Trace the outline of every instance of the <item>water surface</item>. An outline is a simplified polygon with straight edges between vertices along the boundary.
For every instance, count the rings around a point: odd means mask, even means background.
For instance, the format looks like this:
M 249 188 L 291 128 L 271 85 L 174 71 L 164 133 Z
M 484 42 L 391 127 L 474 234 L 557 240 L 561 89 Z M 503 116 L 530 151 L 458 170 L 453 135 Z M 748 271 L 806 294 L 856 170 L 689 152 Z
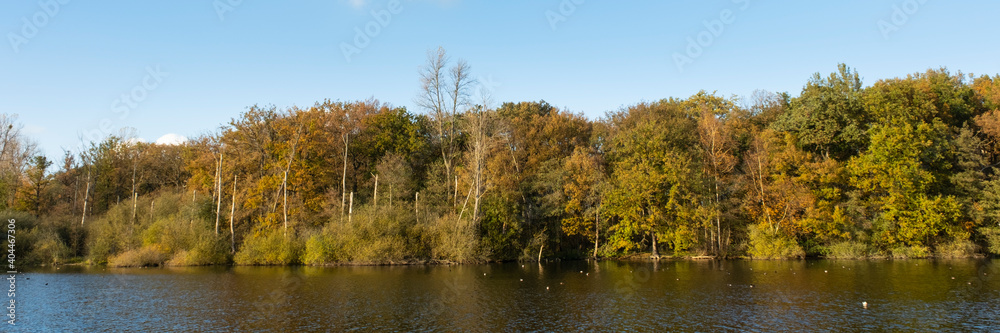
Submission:
M 937 260 L 859 261 L 811 260 L 807 261 L 675 261 L 653 262 L 579 261 L 442 266 L 319 267 L 222 267 L 115 269 L 96 267 L 68 267 L 35 269 L 18 275 L 17 331 L 225 331 L 245 330 L 312 331 L 713 331 L 848 331 L 871 330 L 908 331 L 1000 331 L 1000 260 Z

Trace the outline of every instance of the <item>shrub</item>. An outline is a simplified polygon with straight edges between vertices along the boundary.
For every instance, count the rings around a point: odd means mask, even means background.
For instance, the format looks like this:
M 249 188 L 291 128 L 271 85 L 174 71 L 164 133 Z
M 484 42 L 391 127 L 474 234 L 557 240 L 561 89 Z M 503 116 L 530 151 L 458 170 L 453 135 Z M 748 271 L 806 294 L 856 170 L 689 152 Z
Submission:
M 234 257 L 234 262 L 239 265 L 287 265 L 299 263 L 300 253 L 302 252 L 301 245 L 294 235 L 285 236 L 283 230 L 274 230 L 255 233 L 249 236 L 244 240 L 240 249 Z
M 794 238 L 779 234 L 752 224 L 749 228 L 749 235 L 748 254 L 755 259 L 776 259 L 801 258 L 805 256 L 804 250 L 798 245 Z
M 168 265 L 203 265 L 229 263 L 230 259 L 230 251 L 228 238 L 221 235 L 215 235 L 203 211 L 210 198 L 203 198 L 193 202 L 189 197 L 178 191 L 163 190 L 158 192 L 139 197 L 134 220 L 132 201 L 124 201 L 109 208 L 105 215 L 88 220 L 84 227 L 88 235 L 86 245 L 91 263 L 98 264 L 117 262 L 144 254 L 151 254 L 136 252 L 126 255 L 126 249 L 147 248 L 154 248 L 169 260 Z
M 111 257 L 108 261 L 108 266 L 117 267 L 138 267 L 161 266 L 167 260 L 168 256 L 165 252 L 155 246 L 146 246 L 139 249 L 126 251 L 122 254 Z
M 332 242 L 330 237 L 323 233 L 317 233 L 307 238 L 305 249 L 302 260 L 303 264 L 314 265 L 319 265 L 339 261 L 335 254 L 334 243 Z
M 849 241 L 841 241 L 843 242 L 834 243 L 827 247 L 825 255 L 826 258 L 837 259 L 863 259 L 869 257 L 869 249 L 867 245 L 861 242 Z
M 119 223 L 111 216 L 106 216 L 101 218 L 92 220 L 86 226 L 88 233 L 87 246 L 89 259 L 92 263 L 99 264 L 108 263 L 110 258 L 120 253 L 126 249 L 132 247 L 133 242 L 127 233 L 122 231 L 127 227 Z
M 957 239 L 953 241 L 938 246 L 935 253 L 937 257 L 948 258 L 968 258 L 974 256 L 977 251 L 978 247 L 975 243 L 967 239 Z
M 931 252 L 928 247 L 916 245 L 910 246 L 900 246 L 890 249 L 891 257 L 897 259 L 907 259 L 926 258 L 930 256 Z
M 16 241 L 20 242 L 28 239 L 31 243 L 31 247 L 30 251 L 23 252 L 26 264 L 62 264 L 68 262 L 72 256 L 72 251 L 58 236 L 54 231 L 47 231 L 35 229 L 27 233 L 22 233 L 21 237 Z M 29 235 L 29 237 L 23 237 Z
M 478 242 L 476 231 L 469 218 L 458 219 L 457 214 L 450 214 L 435 219 L 429 224 L 430 234 L 432 241 L 432 251 L 431 255 L 433 259 L 448 260 L 458 262 L 477 262 L 483 259 L 477 254 Z
M 174 266 L 195 266 L 225 264 L 230 262 L 231 259 L 229 254 L 230 250 L 228 240 L 223 236 L 205 232 L 199 237 L 193 247 L 189 250 L 183 250 L 177 251 L 171 260 L 167 262 L 167 265 Z

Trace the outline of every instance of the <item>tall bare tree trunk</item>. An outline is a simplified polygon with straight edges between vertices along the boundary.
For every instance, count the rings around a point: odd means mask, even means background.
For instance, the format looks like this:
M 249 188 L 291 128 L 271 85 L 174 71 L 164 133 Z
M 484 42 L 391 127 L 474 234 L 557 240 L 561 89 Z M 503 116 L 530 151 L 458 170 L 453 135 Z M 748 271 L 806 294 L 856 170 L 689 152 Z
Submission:
M 234 223 L 235 203 L 237 187 L 237 180 L 238 175 L 234 175 L 233 191 L 232 198 L 232 202 L 230 216 L 231 245 L 231 253 L 235 253 L 235 238 Z
M 284 171 L 282 186 L 283 196 L 283 207 L 284 229 L 283 236 L 287 238 L 288 220 L 287 191 L 287 186 L 288 174 L 290 170 L 291 165 L 294 159 L 297 145 L 302 131 L 301 127 L 296 133 L 295 141 L 293 141 L 290 153 L 286 167 Z
M 195 205 L 196 197 L 196 190 L 192 190 L 192 207 L 196 206 Z M 189 229 L 190 231 L 193 226 L 193 218 L 194 214 L 192 211 L 192 213 L 189 217 Z
M 378 188 L 378 175 L 374 175 L 374 179 L 375 185 L 374 183 L 373 205 L 377 212 L 377 208 Z
M 651 231 L 652 247 L 652 252 L 651 256 L 655 258 L 659 258 L 660 256 L 658 251 L 657 242 L 656 238 L 655 231 Z
M 598 251 L 599 245 L 599 225 L 600 209 L 600 205 L 598 205 L 597 208 L 597 212 L 595 218 L 595 239 L 594 258 L 597 258 Z
M 81 220 L 81 225 L 84 225 L 86 217 L 89 198 L 89 193 L 91 178 L 91 172 L 88 166 L 88 172 L 85 193 L 85 195 Z
M 348 219 L 349 224 L 352 223 L 353 205 L 353 192 L 354 191 L 350 192 L 350 204 L 348 213 L 349 221 Z
M 718 180 L 716 180 L 715 189 L 716 187 L 716 202 L 719 208 L 719 212 L 716 215 L 716 226 L 717 232 L 716 237 L 717 243 L 716 254 L 721 255 L 723 251 L 722 246 L 723 246 L 722 241 L 721 216 L 721 201 L 719 193 L 718 184 Z
M 541 259 L 544 247 L 544 242 L 540 247 L 539 254 L 538 252 L 538 257 L 537 261 L 540 263 L 541 263 Z
M 470 187 L 469 191 L 463 205 L 461 210 L 460 211 L 459 220 L 461 220 L 464 215 L 464 210 L 465 212 L 468 203 L 473 191 L 473 188 Z
M 282 186 L 283 190 L 283 211 L 284 227 L 283 236 L 287 238 L 288 220 L 287 197 L 287 176 L 288 172 L 287 169 L 284 173 Z
M 344 212 L 346 201 L 347 192 L 346 189 L 346 174 L 348 153 L 349 135 L 348 133 L 343 133 L 343 140 L 345 145 L 344 152 L 343 164 L 342 181 L 342 198 L 341 215 L 341 219 L 342 219 Z
M 133 162 L 132 185 L 132 192 L 133 206 L 131 222 L 134 226 L 136 218 L 137 202 L 136 179 L 136 166 L 134 162 Z
M 216 217 L 215 230 L 215 234 L 218 235 L 219 234 L 220 212 L 221 208 L 222 190 L 222 185 L 221 170 L 224 160 L 224 150 L 222 150 L 220 154 L 220 158 L 217 171 L 217 178 L 216 176 L 217 183 L 216 190 L 217 198 Z

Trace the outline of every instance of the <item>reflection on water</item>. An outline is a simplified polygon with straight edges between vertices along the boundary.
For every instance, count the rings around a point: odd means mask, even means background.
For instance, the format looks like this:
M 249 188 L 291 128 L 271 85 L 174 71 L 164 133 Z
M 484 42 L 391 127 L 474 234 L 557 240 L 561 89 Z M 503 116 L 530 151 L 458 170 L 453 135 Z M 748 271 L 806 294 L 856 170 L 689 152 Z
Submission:
M 633 330 L 642 331 L 771 331 L 946 330 L 979 331 L 1000 329 L 1000 280 L 1000 260 L 973 260 L 838 261 L 814 260 L 806 261 L 667 261 L 661 262 L 567 261 L 551 263 L 510 263 L 485 265 L 364 267 L 231 267 L 140 269 L 116 269 L 77 267 L 46 268 L 19 275 L 17 329 L 27 331 L 177 330 L 188 331 L 280 330 L 285 331 L 525 331 Z

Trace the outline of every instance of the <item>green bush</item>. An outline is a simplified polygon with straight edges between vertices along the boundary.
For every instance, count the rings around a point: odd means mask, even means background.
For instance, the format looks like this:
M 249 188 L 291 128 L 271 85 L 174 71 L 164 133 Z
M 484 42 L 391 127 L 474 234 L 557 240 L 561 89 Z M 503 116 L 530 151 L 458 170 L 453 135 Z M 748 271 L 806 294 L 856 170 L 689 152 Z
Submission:
M 164 190 L 138 198 L 133 219 L 133 205 L 131 201 L 124 201 L 109 208 L 105 215 L 88 219 L 86 223 L 88 256 L 91 263 L 98 264 L 137 266 L 166 263 L 177 266 L 221 264 L 230 262 L 230 249 L 228 237 L 215 234 L 203 209 L 210 198 L 206 197 L 194 202 L 189 197 L 178 191 Z M 149 249 L 153 249 L 165 258 L 157 258 Z
M 430 214 L 426 214 L 418 221 L 407 207 L 391 209 L 364 206 L 356 208 L 352 217 L 348 218 L 335 217 L 320 232 L 307 236 L 301 261 L 306 264 L 317 265 L 335 263 L 380 264 L 419 261 L 431 259 L 461 262 L 476 262 L 482 260 L 476 230 L 467 214 L 459 221 L 457 214 L 448 214 L 442 217 L 434 217 Z
M 18 238 L 18 242 L 26 240 L 31 243 L 31 247 L 30 251 L 22 252 L 25 258 L 24 263 L 31 265 L 38 264 L 53 264 L 57 265 L 69 262 L 72 257 L 72 251 L 58 236 L 55 231 L 49 230 L 40 230 L 36 229 L 29 232 L 30 236 L 27 238 L 25 232 L 21 234 L 22 238 Z
M 841 241 L 843 242 L 834 243 L 827 247 L 825 255 L 826 258 L 837 259 L 862 259 L 866 258 L 870 255 L 868 246 L 865 243 L 852 241 Z
M 895 259 L 910 259 L 925 258 L 930 257 L 931 253 L 930 249 L 928 247 L 916 245 L 910 246 L 900 246 L 890 249 L 891 257 Z
M 167 253 L 155 246 L 146 246 L 139 249 L 126 251 L 123 253 L 110 258 L 108 261 L 108 266 L 115 267 L 139 267 L 162 266 L 168 257 Z
M 936 248 L 936 256 L 943 258 L 966 258 L 973 257 L 978 249 L 978 245 L 967 239 L 956 239 L 956 240 L 941 245 Z
M 119 206 L 115 206 L 104 216 L 100 218 L 92 219 L 85 224 L 88 235 L 87 241 L 88 257 L 90 261 L 95 264 L 103 264 L 108 263 L 109 259 L 125 251 L 130 248 L 138 247 L 141 242 L 132 239 L 131 234 L 124 229 L 132 229 L 132 227 L 122 221 Z
M 329 236 L 323 233 L 317 233 L 307 238 L 305 249 L 302 260 L 303 263 L 309 265 L 320 265 L 340 261 L 335 255 L 336 250 L 334 247 L 334 243 Z
M 805 257 L 805 252 L 792 237 L 788 237 L 752 224 L 749 229 L 748 254 L 755 259 L 777 259 L 800 258 Z
M 295 236 L 291 234 L 285 236 L 283 230 L 273 230 L 253 234 L 247 237 L 243 242 L 241 247 L 234 257 L 234 262 L 239 265 L 289 265 L 299 263 L 300 254 L 303 250 L 301 244 Z
M 196 266 L 226 264 L 231 261 L 230 254 L 230 247 L 229 242 L 224 235 L 216 235 L 205 231 L 199 237 L 192 248 L 188 250 L 179 250 L 174 255 L 166 264 L 170 266 Z
M 478 262 L 484 260 L 477 254 L 478 244 L 478 238 L 475 230 L 469 218 L 464 218 L 460 220 L 456 214 L 451 214 L 434 219 L 428 226 L 432 242 L 431 246 L 432 250 L 431 257 L 435 259 L 459 262 Z
M 416 225 L 407 211 L 384 209 L 376 212 L 372 206 L 358 207 L 350 219 L 334 218 L 321 233 L 309 237 L 303 261 L 310 264 L 322 264 L 340 262 L 375 264 L 407 261 L 416 258 L 423 252 L 422 229 Z
M 57 235 L 41 226 L 37 218 L 29 213 L 18 211 L 5 211 L 0 213 L 3 219 L 1 224 L 4 235 L 6 236 L 10 220 L 14 220 L 14 243 L 15 254 L 21 264 L 31 265 L 53 263 L 54 257 L 59 257 L 65 245 L 59 243 Z M 5 236 L 2 244 L 5 254 L 9 244 Z

